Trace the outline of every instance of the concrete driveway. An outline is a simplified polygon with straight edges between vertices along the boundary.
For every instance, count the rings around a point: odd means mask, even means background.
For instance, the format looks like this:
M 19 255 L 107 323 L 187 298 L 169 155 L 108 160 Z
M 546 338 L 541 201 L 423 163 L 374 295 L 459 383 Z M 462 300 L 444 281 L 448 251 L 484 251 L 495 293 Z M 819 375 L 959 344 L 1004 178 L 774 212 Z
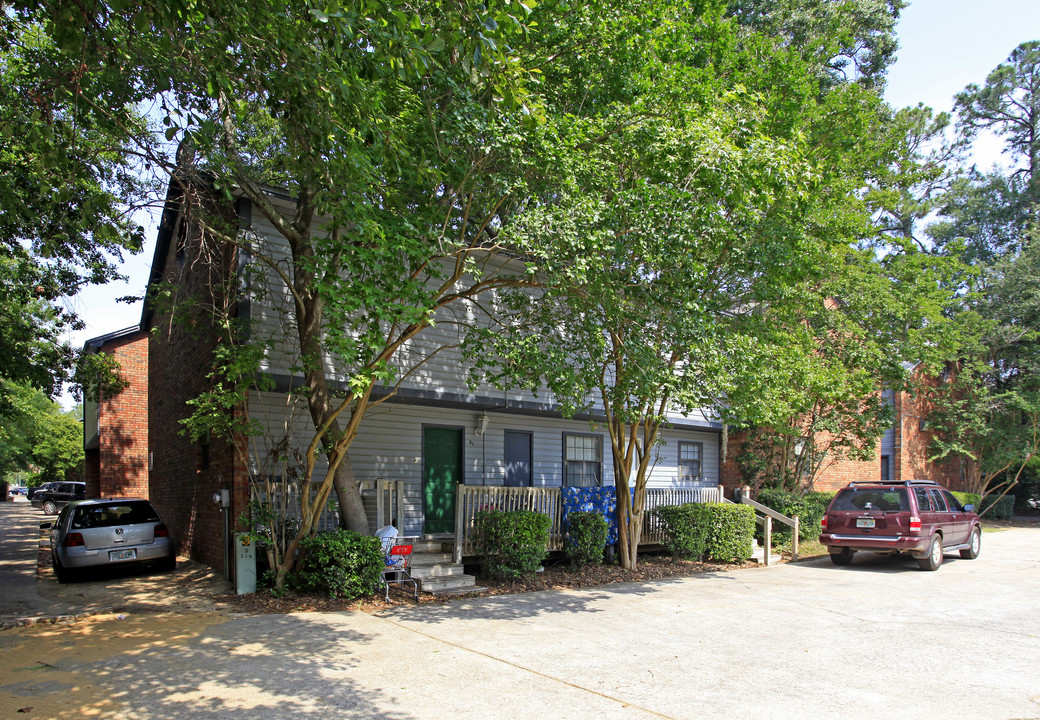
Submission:
M 399 607 L 377 616 L 360 613 L 242 616 L 226 613 L 140 614 L 68 625 L 33 626 L 0 632 L 0 713 L 3 717 L 254 718 L 658 718 L 1040 718 L 1040 529 L 1015 529 L 984 535 L 982 557 L 970 562 L 951 556 L 937 573 L 921 572 L 913 560 L 859 556 L 850 568 L 836 568 L 826 560 L 714 574 L 658 583 L 458 601 L 444 606 Z

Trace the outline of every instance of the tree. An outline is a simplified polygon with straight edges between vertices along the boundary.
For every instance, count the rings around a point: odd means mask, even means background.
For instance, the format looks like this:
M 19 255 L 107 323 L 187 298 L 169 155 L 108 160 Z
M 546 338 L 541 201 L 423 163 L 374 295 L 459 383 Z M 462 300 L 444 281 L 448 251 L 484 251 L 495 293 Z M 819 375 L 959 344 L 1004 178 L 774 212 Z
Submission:
M 815 59 L 812 69 L 818 74 L 824 89 L 854 80 L 872 89 L 883 86 L 885 70 L 894 60 L 897 47 L 895 28 L 900 13 L 907 3 L 903 0 L 841 0 L 834 2 L 815 0 L 732 0 L 727 11 L 744 25 L 764 34 L 781 38 Z
M 27 474 L 29 485 L 82 477 L 83 465 L 81 407 L 66 413 L 42 392 L 27 385 L 4 381 L 0 389 L 0 448 L 0 477 L 6 477 L 13 473 Z
M 566 122 L 556 126 L 561 148 L 577 150 L 560 163 L 570 174 L 551 198 L 543 198 L 504 232 L 521 247 L 543 248 L 538 266 L 547 276 L 544 293 L 514 293 L 507 303 L 514 317 L 471 341 L 470 353 L 496 382 L 549 391 L 566 413 L 602 415 L 611 444 L 622 564 L 635 565 L 648 472 L 667 412 L 714 408 L 730 422 L 774 422 L 785 407 L 776 367 L 815 306 L 823 304 L 853 244 L 869 229 L 869 208 L 853 196 L 890 155 L 886 142 L 874 142 L 884 115 L 875 95 L 851 83 L 821 95 L 815 72 L 821 56 L 786 47 L 710 12 L 687 14 L 663 2 L 651 14 L 621 13 L 607 21 L 581 17 L 580 32 L 566 25 L 546 35 L 555 62 L 546 72 L 550 107 L 567 108 Z M 629 35 L 644 38 L 637 48 L 616 41 Z M 819 123 L 822 118 L 846 118 L 841 127 Z M 802 359 L 819 364 L 815 346 Z
M 1005 151 L 1013 160 L 1025 163 L 1012 174 L 1025 176 L 1025 202 L 1029 205 L 1040 203 L 1040 40 L 1021 43 L 1009 56 L 1007 62 L 1000 65 L 989 74 L 983 87 L 972 84 L 956 96 L 955 108 L 959 116 L 959 127 L 969 137 L 973 137 L 981 130 L 992 130 L 1005 139 Z
M 21 23 L 40 23 L 53 34 L 62 53 L 55 70 L 35 68 L 78 97 L 90 86 L 90 112 L 113 125 L 130 109 L 147 100 L 160 126 L 138 134 L 138 151 L 152 167 L 164 170 L 183 196 L 182 206 L 219 261 L 227 247 L 251 242 L 256 286 L 286 299 L 302 386 L 315 434 L 308 440 L 301 482 L 302 526 L 285 548 L 276 574 L 279 587 L 295 561 L 300 540 L 312 533 L 329 494 L 336 489 L 345 526 L 361 530 L 368 525 L 349 463 L 349 448 L 367 411 L 387 398 L 374 396 L 377 386 L 391 389 L 427 358 L 401 358 L 404 349 L 447 308 L 474 302 L 479 295 L 503 284 L 531 282 L 525 269 L 515 274 L 496 259 L 497 233 L 531 167 L 521 153 L 521 130 L 530 127 L 538 107 L 526 104 L 522 69 L 508 47 L 521 33 L 529 9 L 515 1 L 492 10 L 479 3 L 424 2 L 406 9 L 375 1 L 359 12 L 344 8 L 328 12 L 298 1 L 250 6 L 213 2 L 126 8 L 56 1 L 18 4 Z M 210 303 L 213 324 L 224 333 L 213 372 L 214 390 L 200 398 L 189 431 L 230 433 L 250 428 L 227 419 L 255 381 L 257 365 L 272 347 L 263 337 L 244 343 L 226 313 L 235 301 L 223 285 Z M 278 248 L 239 235 L 220 214 L 235 191 L 280 235 Z M 285 216 L 266 190 L 276 185 L 296 198 L 292 212 Z M 348 388 L 341 396 L 329 380 L 328 359 Z M 328 466 L 323 478 L 314 477 L 321 456 Z M 168 143 L 181 140 L 177 158 Z
M 115 277 L 124 252 L 139 252 L 144 231 L 128 218 L 143 189 L 134 174 L 136 165 L 128 148 L 128 128 L 93 122 L 96 116 L 84 110 L 85 101 L 39 68 L 53 68 L 61 56 L 42 24 L 23 20 L 6 6 L 0 20 L 0 208 L 0 355 L 0 377 L 16 382 L 29 381 L 53 395 L 69 377 L 75 357 L 63 335 L 81 324 L 62 302 L 88 284 L 102 284 Z M 139 120 L 129 115 L 127 122 L 133 125 Z
M 1040 365 L 1037 353 L 1038 311 L 1037 306 L 1038 255 L 1034 242 L 1040 195 L 1040 138 L 1037 134 L 1040 108 L 1040 42 L 1025 42 L 988 76 L 984 86 L 970 85 L 956 97 L 959 129 L 969 141 L 980 131 L 990 130 L 1002 137 L 1013 164 L 1008 170 L 996 168 L 984 174 L 974 170 L 954 185 L 940 209 L 941 219 L 928 229 L 944 252 L 961 255 L 972 267 L 973 273 L 964 275 L 962 306 L 957 321 L 974 333 L 974 340 L 957 355 L 945 382 L 930 390 L 937 432 L 932 448 L 934 459 L 957 458 L 962 462 L 969 487 L 978 493 L 1009 492 L 1027 473 L 1034 473 L 1040 438 L 1037 412 L 1040 407 L 1040 389 L 1035 378 Z

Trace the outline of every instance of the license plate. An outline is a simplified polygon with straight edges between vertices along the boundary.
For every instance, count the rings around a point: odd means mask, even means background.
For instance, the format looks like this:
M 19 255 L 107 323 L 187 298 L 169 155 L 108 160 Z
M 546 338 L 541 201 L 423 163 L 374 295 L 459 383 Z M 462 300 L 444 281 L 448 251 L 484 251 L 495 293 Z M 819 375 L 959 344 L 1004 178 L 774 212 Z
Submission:
M 875 528 L 875 518 L 858 518 L 856 522 L 856 527 L 861 528 Z
M 114 550 L 109 552 L 110 561 L 131 560 L 136 559 L 136 548 L 129 548 L 131 549 Z

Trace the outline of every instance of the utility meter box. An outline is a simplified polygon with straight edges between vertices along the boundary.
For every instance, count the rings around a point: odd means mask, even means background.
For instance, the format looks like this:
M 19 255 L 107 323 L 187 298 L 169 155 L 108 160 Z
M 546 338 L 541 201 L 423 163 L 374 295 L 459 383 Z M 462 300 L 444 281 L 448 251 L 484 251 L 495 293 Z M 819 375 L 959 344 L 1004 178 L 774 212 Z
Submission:
M 236 533 L 235 539 L 236 559 L 235 568 L 236 590 L 237 594 L 248 594 L 255 593 L 257 586 L 257 579 L 255 545 L 247 533 Z

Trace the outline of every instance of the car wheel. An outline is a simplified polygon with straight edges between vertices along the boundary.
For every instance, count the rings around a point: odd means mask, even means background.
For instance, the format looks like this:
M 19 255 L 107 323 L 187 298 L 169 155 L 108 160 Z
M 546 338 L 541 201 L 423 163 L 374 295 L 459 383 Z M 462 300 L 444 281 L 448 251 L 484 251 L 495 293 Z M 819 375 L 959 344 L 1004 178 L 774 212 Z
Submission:
M 850 548 L 842 548 L 839 552 L 830 552 L 830 559 L 835 565 L 846 566 L 851 564 L 855 551 Z
M 919 565 L 923 570 L 934 571 L 940 567 L 943 559 L 943 555 L 942 538 L 937 534 L 932 536 L 927 556 L 918 560 Z
M 43 512 L 47 515 L 53 515 L 57 514 L 57 507 L 55 503 L 51 500 L 47 500 L 42 504 L 42 508 Z
M 978 557 L 981 547 L 981 530 L 977 527 L 972 530 L 969 547 L 961 550 L 960 552 L 960 556 L 965 559 L 974 559 Z
M 56 555 L 52 554 L 53 568 L 55 576 L 59 583 L 64 584 L 73 581 L 76 577 L 74 572 L 62 566 Z

